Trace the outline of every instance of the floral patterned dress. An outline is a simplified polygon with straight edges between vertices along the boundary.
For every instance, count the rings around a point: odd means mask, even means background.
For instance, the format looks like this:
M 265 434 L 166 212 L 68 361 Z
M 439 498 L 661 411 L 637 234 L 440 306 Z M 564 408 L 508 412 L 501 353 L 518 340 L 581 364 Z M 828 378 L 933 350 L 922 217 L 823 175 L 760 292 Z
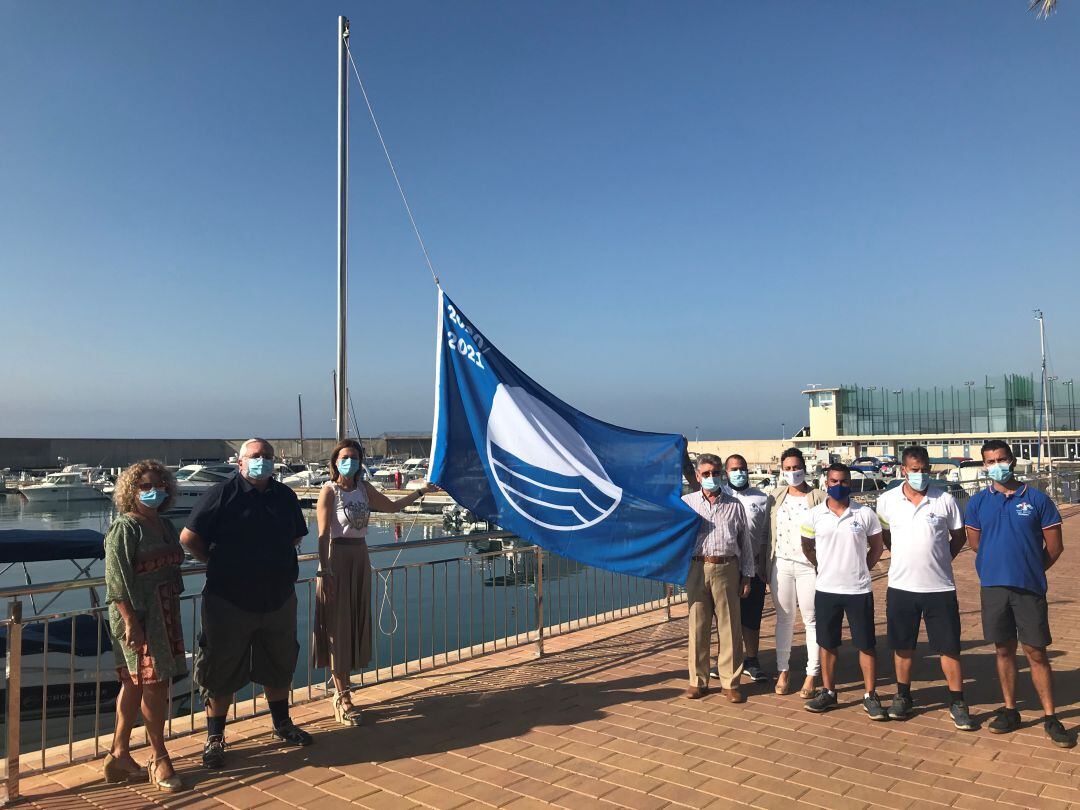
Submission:
M 184 557 L 176 528 L 167 520 L 163 520 L 164 535 L 156 534 L 128 515 L 122 515 L 113 522 L 105 538 L 105 567 L 110 630 L 119 678 L 139 685 L 166 682 L 187 672 L 179 599 L 184 587 L 180 570 Z M 128 602 L 143 625 L 146 641 L 139 650 L 132 650 L 124 643 L 125 622 L 117 606 L 118 602 Z

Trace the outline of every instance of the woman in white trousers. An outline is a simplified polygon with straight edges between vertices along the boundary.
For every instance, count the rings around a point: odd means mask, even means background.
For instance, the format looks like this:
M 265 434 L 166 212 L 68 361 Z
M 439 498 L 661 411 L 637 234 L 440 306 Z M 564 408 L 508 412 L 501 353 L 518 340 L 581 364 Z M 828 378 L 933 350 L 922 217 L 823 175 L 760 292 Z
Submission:
M 806 676 L 799 696 L 808 699 L 813 697 L 820 668 L 816 631 L 814 603 L 816 586 L 816 570 L 802 552 L 800 527 L 805 523 L 811 508 L 826 499 L 825 493 L 806 484 L 805 460 L 798 448 L 790 448 L 781 455 L 781 483 L 771 494 L 773 501 L 771 520 L 771 550 L 768 561 L 768 578 L 776 613 L 776 627 L 775 636 L 778 676 L 775 692 L 783 696 L 790 690 L 789 667 L 796 611 L 801 613 L 805 629 L 807 652 Z

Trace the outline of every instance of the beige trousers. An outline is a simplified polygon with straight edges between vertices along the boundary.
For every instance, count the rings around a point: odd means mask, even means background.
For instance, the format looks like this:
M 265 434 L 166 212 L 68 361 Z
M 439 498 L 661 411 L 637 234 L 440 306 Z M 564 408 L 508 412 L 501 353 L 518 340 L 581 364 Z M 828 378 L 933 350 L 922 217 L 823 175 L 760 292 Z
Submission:
M 689 649 L 688 660 L 690 686 L 707 687 L 709 683 L 710 645 L 714 616 L 718 631 L 717 668 L 721 685 L 726 688 L 739 684 L 743 670 L 740 600 L 740 572 L 737 559 L 721 564 L 692 561 L 686 583 L 689 611 Z

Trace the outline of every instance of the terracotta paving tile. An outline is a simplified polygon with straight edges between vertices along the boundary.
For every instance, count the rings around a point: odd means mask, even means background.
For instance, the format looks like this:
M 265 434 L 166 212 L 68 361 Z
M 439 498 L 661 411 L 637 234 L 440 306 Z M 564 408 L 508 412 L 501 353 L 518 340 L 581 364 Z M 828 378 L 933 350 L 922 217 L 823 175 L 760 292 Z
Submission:
M 663 782 L 693 788 L 703 783 L 708 777 L 702 774 L 690 772 L 667 765 L 660 764 L 650 769 L 646 774 Z
M 694 808 L 704 808 L 714 803 L 717 798 L 713 795 L 682 785 L 665 782 L 650 794 L 668 800 L 672 803 Z
M 823 808 L 827 810 L 862 810 L 868 806 L 866 802 L 860 801 L 851 797 L 840 796 L 815 789 L 811 789 L 799 797 L 799 805 Z
M 238 783 L 233 787 L 214 792 L 214 799 L 238 810 L 249 807 L 255 807 L 272 801 L 275 797 L 249 786 Z
M 527 797 L 519 797 L 504 806 L 510 810 L 545 810 L 550 806 L 548 802 L 538 800 Z
M 501 788 L 506 788 L 525 777 L 515 772 L 503 770 L 490 766 L 481 764 L 480 767 L 469 772 L 468 776 L 473 779 L 494 785 Z
M 413 810 L 424 806 L 406 798 L 384 793 L 377 793 L 357 799 L 355 803 L 370 810 Z
M 773 794 L 793 800 L 806 792 L 807 788 L 786 780 L 762 775 L 754 775 L 743 784 L 748 787 L 767 793 Z
M 616 786 L 592 777 L 570 773 L 558 780 L 554 784 L 564 789 L 596 798 L 602 797 L 614 790 Z
M 617 787 L 615 790 L 605 795 L 604 800 L 629 810 L 661 810 L 669 805 L 669 801 L 661 797 L 645 793 L 625 787 Z
M 637 772 L 624 770 L 616 770 L 604 778 L 604 780 L 618 786 L 626 787 L 636 791 L 648 793 L 663 783 L 660 779 Z
M 408 799 L 437 810 L 454 810 L 469 803 L 470 799 L 464 795 L 447 791 L 430 785 L 406 796 Z M 322 807 L 321 800 L 317 807 Z
M 348 776 L 339 776 L 318 786 L 319 791 L 350 801 L 376 792 L 377 788 L 362 781 Z
M 915 800 L 921 804 L 928 803 L 946 805 L 953 803 L 960 795 L 950 791 L 937 789 L 933 787 L 914 783 L 898 782 L 890 789 L 893 794 Z
M 854 785 L 845 792 L 846 797 L 866 802 L 869 806 L 895 808 L 895 810 L 904 810 L 918 803 L 914 799 L 893 793 L 889 790 L 861 785 Z
M 309 807 L 330 810 L 352 810 L 356 806 L 353 801 L 346 800 L 332 795 L 313 791 L 313 794 L 300 806 L 305 808 Z M 358 798 L 369 798 L 367 796 Z

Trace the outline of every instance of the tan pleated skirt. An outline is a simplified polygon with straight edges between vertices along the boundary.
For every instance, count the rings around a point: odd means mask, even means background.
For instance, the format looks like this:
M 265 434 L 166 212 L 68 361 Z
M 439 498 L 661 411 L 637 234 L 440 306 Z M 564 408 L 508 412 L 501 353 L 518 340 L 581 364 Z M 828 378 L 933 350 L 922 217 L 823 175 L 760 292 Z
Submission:
M 329 553 L 330 569 L 333 573 L 335 590 L 331 600 L 316 597 L 315 622 L 313 632 L 313 657 L 315 667 L 329 667 L 332 673 L 340 678 L 347 679 L 351 673 L 363 669 L 370 662 L 372 638 L 371 591 L 372 572 L 365 538 L 337 538 L 331 540 Z

